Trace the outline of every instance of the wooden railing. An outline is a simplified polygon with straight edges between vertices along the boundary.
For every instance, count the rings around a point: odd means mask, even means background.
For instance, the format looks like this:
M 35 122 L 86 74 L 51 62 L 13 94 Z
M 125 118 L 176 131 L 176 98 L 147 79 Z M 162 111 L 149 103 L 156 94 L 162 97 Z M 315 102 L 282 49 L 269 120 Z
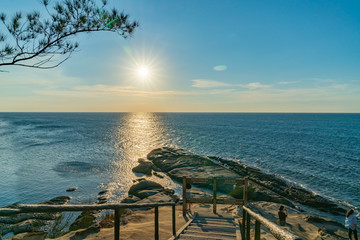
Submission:
M 204 203 L 213 204 L 213 213 L 216 213 L 216 204 L 233 204 L 247 206 L 248 179 L 249 178 L 239 179 L 233 179 L 219 178 L 219 179 L 215 177 L 211 178 L 188 178 L 185 176 L 183 176 L 183 182 L 182 186 L 183 192 L 183 215 L 186 216 L 186 203 Z M 217 199 L 217 184 L 243 185 L 243 199 Z M 187 198 L 187 191 L 186 187 L 187 183 L 192 184 L 202 184 L 213 185 L 213 198 Z
M 172 206 L 172 231 L 173 235 L 176 235 L 176 220 L 175 209 L 176 203 L 172 202 L 165 203 L 141 204 L 114 204 L 92 205 L 46 205 L 42 204 L 32 205 L 21 205 L 15 206 L 18 208 L 0 208 L 0 216 L 9 216 L 18 214 L 23 213 L 43 213 L 56 212 L 80 211 L 93 210 L 103 210 L 107 209 L 114 210 L 115 214 L 114 215 L 114 240 L 120 240 L 120 209 L 131 208 L 143 208 L 148 207 L 155 208 L 155 212 L 154 227 L 155 227 L 154 234 L 154 238 L 157 240 L 159 239 L 159 213 L 158 208 L 162 206 Z
M 250 240 L 250 230 L 251 218 L 252 216 L 255 220 L 255 235 L 254 239 L 256 240 L 260 240 L 261 238 L 260 234 L 261 235 L 260 227 L 262 224 L 265 228 L 269 230 L 272 235 L 277 239 L 282 240 L 301 240 L 303 239 L 281 228 L 276 224 L 273 223 L 269 221 L 265 218 L 249 209 L 248 207 L 244 206 L 242 207 L 243 211 L 243 217 L 241 227 L 241 232 L 242 240 Z

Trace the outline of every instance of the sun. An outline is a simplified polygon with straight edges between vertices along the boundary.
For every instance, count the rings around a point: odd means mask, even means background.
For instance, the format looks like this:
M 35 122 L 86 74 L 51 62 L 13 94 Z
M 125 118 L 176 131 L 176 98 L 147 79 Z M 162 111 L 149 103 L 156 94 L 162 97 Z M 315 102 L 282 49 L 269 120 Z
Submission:
M 142 66 L 138 68 L 137 71 L 138 76 L 142 78 L 146 78 L 150 76 L 150 72 L 149 68 L 145 66 Z

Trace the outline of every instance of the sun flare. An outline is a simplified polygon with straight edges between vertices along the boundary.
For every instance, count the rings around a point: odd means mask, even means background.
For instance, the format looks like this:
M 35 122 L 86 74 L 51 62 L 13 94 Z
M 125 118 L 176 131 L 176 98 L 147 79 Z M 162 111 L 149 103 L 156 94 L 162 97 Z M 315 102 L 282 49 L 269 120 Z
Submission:
M 141 67 L 140 66 L 137 70 L 137 73 L 140 77 L 145 78 L 149 76 L 150 74 L 149 68 L 144 66 Z

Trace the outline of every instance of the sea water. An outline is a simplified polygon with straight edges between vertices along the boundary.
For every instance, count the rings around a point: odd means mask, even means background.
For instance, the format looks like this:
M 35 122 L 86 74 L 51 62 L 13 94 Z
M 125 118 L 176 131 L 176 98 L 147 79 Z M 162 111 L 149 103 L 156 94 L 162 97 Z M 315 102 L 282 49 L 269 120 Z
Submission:
M 38 203 L 60 195 L 69 195 L 73 197 L 72 203 L 94 203 L 98 192 L 104 189 L 109 189 L 108 197 L 110 202 L 117 202 L 126 196 L 128 189 L 132 184 L 132 180 L 138 177 L 131 170 L 137 163 L 138 158 L 144 158 L 152 149 L 163 146 L 168 146 L 186 149 L 198 154 L 216 156 L 237 161 L 260 169 L 267 173 L 274 174 L 284 179 L 344 205 L 360 208 L 360 114 L 245 113 L 0 113 L 0 207 L 16 202 L 29 203 Z M 168 178 L 162 180 L 152 177 L 168 187 L 179 188 L 179 184 L 174 183 Z M 71 187 L 80 187 L 77 191 L 69 193 L 64 190 Z

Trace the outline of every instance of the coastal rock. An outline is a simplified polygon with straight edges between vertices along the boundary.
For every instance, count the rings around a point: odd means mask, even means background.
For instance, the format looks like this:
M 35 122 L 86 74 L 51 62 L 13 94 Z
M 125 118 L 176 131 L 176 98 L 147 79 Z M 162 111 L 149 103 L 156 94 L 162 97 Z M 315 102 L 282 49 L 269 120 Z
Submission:
M 17 234 L 9 238 L 6 239 L 10 240 L 42 240 L 46 238 L 47 234 L 48 233 L 36 232 L 25 232 L 27 233 L 23 233 Z
M 75 231 L 75 230 L 87 228 L 91 226 L 96 223 L 96 214 L 98 214 L 98 211 L 83 211 L 71 225 L 70 224 L 69 230 L 71 231 Z
M 98 193 L 98 195 L 103 195 L 109 192 L 108 191 L 107 189 L 105 190 L 103 190 Z
M 67 203 L 71 198 L 72 197 L 66 196 L 60 196 L 56 197 L 50 200 L 43 202 L 39 203 L 41 204 L 56 205 L 62 205 Z
M 144 160 L 145 159 L 140 158 L 138 161 L 139 163 L 139 165 L 133 168 L 132 171 L 138 173 L 142 173 L 146 175 L 152 175 L 152 171 L 154 170 L 158 170 L 158 169 L 152 162 Z
M 327 228 L 323 226 L 318 229 L 318 236 L 313 240 L 346 240 L 348 239 L 340 236 L 339 236 L 332 231 Z
M 219 178 L 224 177 L 229 178 L 248 177 L 250 180 L 263 188 L 256 188 L 255 196 L 253 200 L 264 200 L 284 204 L 290 206 L 295 206 L 289 201 L 294 201 L 305 205 L 313 207 L 322 211 L 338 215 L 343 215 L 346 210 L 335 203 L 298 186 L 293 185 L 273 175 L 264 173 L 258 169 L 233 161 L 211 156 L 203 157 L 182 149 L 178 149 L 167 147 L 153 149 L 146 157 L 164 172 L 168 173 L 170 177 L 178 181 L 182 181 L 182 176 L 195 177 L 217 177 Z M 227 192 L 232 191 L 227 187 L 230 185 L 218 186 L 218 191 Z M 263 192 L 264 188 L 268 190 Z
M 258 169 L 252 168 L 240 163 L 228 160 L 222 159 L 218 157 L 209 157 L 220 164 L 224 165 L 226 164 L 228 168 L 243 177 L 247 176 L 250 180 L 284 197 L 302 204 L 310 206 L 318 209 L 325 212 L 329 212 L 333 214 L 340 215 L 344 215 L 345 209 L 339 206 L 335 203 L 298 186 L 293 185 L 273 175 L 264 173 Z
M 69 188 L 65 191 L 68 192 L 72 192 L 77 190 L 78 189 L 80 188 L 78 187 L 71 187 L 73 188 Z
M 133 183 L 140 182 L 146 180 L 146 178 L 140 178 L 133 180 Z
M 142 191 L 138 191 L 134 193 L 135 196 L 141 199 L 143 199 L 156 194 L 160 192 L 157 190 L 140 190 Z
M 152 161 L 155 165 L 161 169 L 161 171 L 166 172 L 172 178 L 178 181 L 182 181 L 183 176 L 198 178 L 206 178 L 210 177 L 225 178 L 239 178 L 238 174 L 235 173 L 215 163 L 209 158 L 196 155 L 184 150 L 171 148 L 167 147 L 162 148 L 154 149 L 147 155 L 147 158 Z M 221 185 L 217 185 L 218 190 L 224 192 L 228 192 L 232 190 L 232 186 L 228 185 Z M 205 188 L 210 186 L 204 185 L 198 185 Z
M 0 217 L 0 223 L 2 226 L 2 234 L 6 234 L 10 232 L 14 232 L 16 234 L 26 232 L 34 232 L 34 230 L 42 229 L 49 225 L 53 221 L 59 216 L 59 213 L 24 213 L 5 217 Z M 59 196 L 44 202 L 39 203 L 41 204 L 58 205 L 62 205 L 67 203 L 72 197 L 66 196 Z M 5 207 L 9 208 L 14 208 L 18 207 L 19 203 L 15 203 Z
M 154 171 L 153 173 L 155 177 L 156 176 L 160 178 L 164 178 L 164 175 L 158 172 Z
M 151 182 L 153 181 L 144 180 L 132 186 L 131 187 L 128 193 L 134 195 L 139 191 L 144 190 L 156 190 L 154 189 L 161 191 L 163 190 L 163 188 L 159 183 Z
M 141 200 L 139 197 L 133 196 L 129 197 L 131 196 L 129 196 L 127 197 L 120 202 L 125 203 L 134 203 Z

